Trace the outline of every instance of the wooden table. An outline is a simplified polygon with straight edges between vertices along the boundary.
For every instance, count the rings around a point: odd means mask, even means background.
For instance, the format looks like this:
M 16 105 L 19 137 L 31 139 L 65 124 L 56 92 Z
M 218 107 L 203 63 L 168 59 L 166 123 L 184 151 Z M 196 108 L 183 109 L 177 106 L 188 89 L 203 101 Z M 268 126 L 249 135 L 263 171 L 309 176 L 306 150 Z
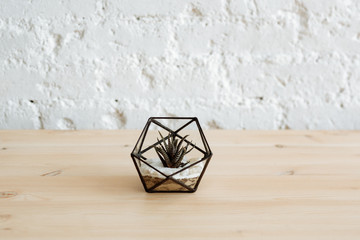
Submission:
M 315 239 L 360 239 L 360 131 L 205 131 L 214 156 L 196 193 L 145 193 L 130 157 L 130 153 L 140 133 L 136 130 L 120 130 L 116 131 L 0 131 L 0 240 L 19 239 L 159 239 Z

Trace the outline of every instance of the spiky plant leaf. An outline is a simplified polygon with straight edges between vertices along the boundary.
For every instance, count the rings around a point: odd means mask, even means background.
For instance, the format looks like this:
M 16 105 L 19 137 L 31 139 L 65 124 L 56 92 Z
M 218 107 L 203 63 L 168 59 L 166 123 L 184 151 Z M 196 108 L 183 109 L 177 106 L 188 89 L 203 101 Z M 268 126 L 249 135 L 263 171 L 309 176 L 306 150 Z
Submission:
M 188 153 L 193 149 L 195 145 L 193 143 L 191 149 L 187 150 L 189 146 L 190 142 L 187 141 L 187 142 L 186 146 L 182 146 L 183 143 L 188 135 L 187 135 L 183 137 L 178 137 L 182 140 L 177 139 L 175 133 L 169 133 L 167 137 L 165 139 L 159 130 L 160 137 L 161 135 L 161 140 L 157 139 L 160 146 L 155 146 L 155 150 L 161 161 L 164 166 L 164 167 L 177 168 L 185 165 L 189 162 L 184 163 L 183 160 L 184 156 Z
M 176 162 L 174 163 L 175 167 L 179 167 L 182 162 L 184 155 L 185 157 L 186 151 L 184 147 L 180 150 L 180 154 Z
M 157 138 L 158 141 L 161 148 L 166 152 L 166 150 L 159 139 Z
M 176 162 L 183 160 L 181 159 L 181 155 L 182 155 L 184 150 L 182 147 L 176 154 L 173 161 Z
M 171 161 L 166 151 L 165 152 L 162 148 L 158 148 L 158 146 L 156 149 L 157 153 L 161 155 L 162 156 L 164 161 L 165 161 L 166 165 L 171 165 Z
M 171 159 L 172 156 L 173 148 L 173 145 L 171 140 L 172 136 L 171 138 L 170 134 L 169 132 L 168 139 L 168 146 L 167 153 Z
M 185 152 L 187 153 L 186 154 L 193 150 L 195 146 L 195 144 L 191 146 L 193 147 L 189 150 Z M 186 149 L 187 149 L 189 145 L 189 141 L 186 147 Z M 191 143 L 192 143 L 192 142 L 191 141 Z
M 163 144 L 164 143 L 165 150 L 166 152 L 168 148 L 164 137 L 162 135 L 160 131 L 159 132 L 159 133 L 162 139 Z
M 189 136 L 190 135 L 187 135 L 182 138 L 177 146 L 177 151 L 179 151 L 183 142 L 185 139 L 185 138 Z
M 161 161 L 164 166 L 168 165 L 167 164 L 163 157 L 160 153 L 160 149 L 159 151 L 160 147 L 158 150 L 158 147 L 155 147 L 156 151 L 157 154 Z
M 173 146 L 172 156 L 175 156 L 177 151 L 177 147 L 178 139 L 175 139 L 173 143 L 174 148 Z

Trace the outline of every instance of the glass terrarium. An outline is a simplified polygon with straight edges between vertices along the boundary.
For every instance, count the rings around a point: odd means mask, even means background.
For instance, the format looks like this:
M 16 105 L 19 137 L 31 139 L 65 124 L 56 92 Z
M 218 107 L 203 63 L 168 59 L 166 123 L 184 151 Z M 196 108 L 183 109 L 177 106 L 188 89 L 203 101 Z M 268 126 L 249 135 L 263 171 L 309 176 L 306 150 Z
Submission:
M 198 120 L 196 117 L 150 117 L 147 122 L 131 154 L 134 163 L 144 188 L 148 192 L 195 192 L 197 189 L 209 162 L 212 156 L 212 153 Z

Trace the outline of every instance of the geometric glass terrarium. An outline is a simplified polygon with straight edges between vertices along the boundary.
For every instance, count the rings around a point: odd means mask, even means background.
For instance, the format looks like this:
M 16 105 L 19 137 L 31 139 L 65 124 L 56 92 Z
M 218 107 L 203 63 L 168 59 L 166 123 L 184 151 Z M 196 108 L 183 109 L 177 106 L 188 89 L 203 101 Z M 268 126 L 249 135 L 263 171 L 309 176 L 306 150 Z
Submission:
M 146 192 L 154 193 L 155 192 L 195 192 L 197 189 L 210 160 L 212 156 L 212 153 L 197 118 L 195 117 L 150 117 L 147 122 L 131 154 L 131 156 L 142 183 Z M 173 157 L 179 163 L 172 167 L 166 166 L 167 156 L 165 152 Z

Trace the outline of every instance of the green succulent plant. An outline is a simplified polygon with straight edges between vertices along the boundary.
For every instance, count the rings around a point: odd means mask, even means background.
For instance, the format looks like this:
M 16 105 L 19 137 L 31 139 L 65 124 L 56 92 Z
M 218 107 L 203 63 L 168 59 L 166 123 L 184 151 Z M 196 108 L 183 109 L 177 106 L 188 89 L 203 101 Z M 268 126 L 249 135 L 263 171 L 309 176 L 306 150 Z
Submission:
M 157 153 L 164 167 L 175 168 L 181 167 L 185 166 L 188 162 L 183 162 L 183 157 L 193 149 L 195 145 L 192 145 L 192 149 L 188 150 L 190 143 L 189 141 L 185 146 L 182 146 L 183 143 L 186 137 L 190 136 L 188 135 L 187 135 L 182 138 L 176 138 L 175 134 L 171 134 L 170 132 L 166 140 L 159 131 L 159 133 L 162 139 L 162 141 L 161 142 L 158 138 L 159 146 L 155 146 L 156 153 Z

